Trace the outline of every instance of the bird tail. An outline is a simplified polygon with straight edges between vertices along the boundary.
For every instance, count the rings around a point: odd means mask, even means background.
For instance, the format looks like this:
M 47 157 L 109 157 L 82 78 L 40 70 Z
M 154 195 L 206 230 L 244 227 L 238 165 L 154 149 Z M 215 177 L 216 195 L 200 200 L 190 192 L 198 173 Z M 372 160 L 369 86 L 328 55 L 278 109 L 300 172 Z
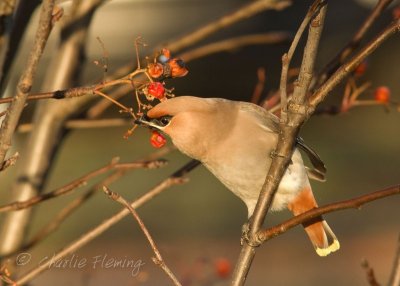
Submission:
M 338 240 L 333 232 L 325 220 L 320 216 L 308 222 L 303 224 L 304 228 L 310 239 L 316 251 L 319 256 L 326 256 L 340 248 L 340 244 Z M 311 187 L 308 186 L 298 194 L 294 200 L 288 204 L 289 211 L 290 209 L 294 215 L 298 215 L 307 211 L 313 208 L 317 208 L 317 204 L 314 197 L 312 192 Z

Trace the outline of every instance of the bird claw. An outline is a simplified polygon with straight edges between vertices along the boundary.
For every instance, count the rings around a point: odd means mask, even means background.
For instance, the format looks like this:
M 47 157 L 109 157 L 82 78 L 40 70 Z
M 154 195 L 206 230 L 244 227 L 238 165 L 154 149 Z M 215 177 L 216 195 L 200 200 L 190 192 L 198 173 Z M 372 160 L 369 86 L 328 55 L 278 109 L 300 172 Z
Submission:
M 242 235 L 240 241 L 241 246 L 245 245 L 243 244 L 245 243 L 250 246 L 253 247 L 257 247 L 261 245 L 262 243 L 261 241 L 257 240 L 256 235 L 252 235 L 250 231 L 250 225 L 251 217 L 247 222 L 243 224 L 242 229 Z
M 246 243 L 248 244 L 250 240 L 249 236 L 250 228 L 250 224 L 248 220 L 247 222 L 243 224 L 242 229 L 242 235 L 240 241 L 241 246 L 243 246 L 245 242 Z

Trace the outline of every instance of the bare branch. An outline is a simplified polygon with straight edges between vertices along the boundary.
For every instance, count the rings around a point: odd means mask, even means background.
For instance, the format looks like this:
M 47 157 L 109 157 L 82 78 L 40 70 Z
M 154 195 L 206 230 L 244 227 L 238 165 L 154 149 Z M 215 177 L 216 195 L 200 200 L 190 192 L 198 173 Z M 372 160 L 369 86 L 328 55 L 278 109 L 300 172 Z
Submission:
M 17 94 L 9 107 L 8 111 L 1 127 L 0 134 L 0 164 L 4 161 L 7 152 L 11 145 L 11 140 L 14 133 L 23 109 L 24 108 L 26 99 L 32 87 L 38 65 L 46 44 L 47 40 L 52 28 L 52 16 L 54 5 L 54 0 L 45 0 L 43 2 L 37 31 L 34 44 L 25 69 L 19 81 L 17 88 Z
M 250 17 L 269 9 L 272 10 L 280 10 L 284 9 L 292 3 L 289 1 L 267 0 L 259 0 L 250 3 L 238 9 L 231 13 L 226 15 L 215 21 L 210 23 L 199 29 L 194 32 L 190 33 L 176 41 L 171 41 L 171 43 L 167 45 L 168 49 L 175 52 L 175 51 L 180 50 L 201 40 L 221 29 L 231 25 L 239 21 Z
M 131 203 L 132 208 L 136 209 L 155 197 L 170 187 L 179 184 L 187 182 L 184 176 L 198 166 L 200 164 L 197 160 L 192 160 L 156 186 L 147 193 Z M 124 209 L 103 222 L 96 227 L 89 231 L 54 255 L 54 259 L 58 260 L 82 247 L 88 243 L 129 214 L 129 210 Z M 17 284 L 24 284 L 26 283 L 44 271 L 49 269 L 50 259 L 44 263 L 33 269 L 17 280 Z
M 54 155 L 63 136 L 63 123 L 70 116 L 80 111 L 83 104 L 89 101 L 93 97 L 82 97 L 75 100 L 59 102 L 43 101 L 38 104 L 33 119 L 35 131 L 30 133 L 22 154 L 23 162 L 18 165 L 16 177 L 24 177 L 25 181 L 15 180 L 12 186 L 12 201 L 23 201 L 35 196 L 41 192 L 46 177 L 53 161 Z M 88 28 L 93 15 L 96 10 L 106 0 L 89 0 L 85 1 L 74 1 L 76 5 L 70 10 L 69 17 L 62 24 L 62 32 L 65 37 L 61 37 L 61 41 L 56 53 L 52 57 L 51 65 L 46 69 L 46 74 L 41 89 L 49 90 L 65 89 L 73 84 L 73 80 L 79 71 L 82 63 L 81 58 L 87 37 Z M 29 209 L 7 213 L 4 217 L 3 223 L 0 227 L 0 255 L 5 255 L 18 249 L 22 243 L 31 216 Z
M 225 51 L 230 51 L 234 50 L 239 49 L 246 46 L 253 45 L 273 44 L 280 43 L 290 40 L 290 34 L 283 32 L 269 32 L 271 33 L 258 34 L 254 34 L 236 37 L 216 42 L 209 44 L 190 50 L 179 55 L 181 57 L 185 59 L 185 62 L 187 62 L 217 53 Z
M 294 104 L 289 104 L 288 109 L 288 121 L 280 123 L 281 131 L 279 134 L 277 147 L 275 151 L 271 154 L 272 162 L 267 175 L 258 199 L 256 207 L 251 219 L 248 232 L 245 238 L 246 242 L 243 246 L 233 274 L 232 285 L 239 286 L 244 284 L 251 265 L 256 252 L 255 249 L 259 244 L 256 238 L 257 231 L 261 228 L 267 213 L 271 205 L 281 179 L 290 161 L 297 135 L 305 118 L 305 113 L 301 113 L 299 108 L 304 100 L 308 86 L 309 77 L 303 73 L 310 73 L 309 69 L 314 66 L 315 56 L 315 49 L 319 42 L 321 32 L 323 25 L 326 12 L 326 4 L 317 13 L 310 27 L 308 39 L 304 54 L 304 58 L 299 76 L 299 80 L 298 84 L 300 89 Z
M 89 190 L 79 197 L 75 199 L 62 209 L 52 218 L 50 222 L 41 228 L 30 240 L 26 242 L 18 249 L 14 252 L 7 255 L 8 258 L 22 251 L 26 251 L 41 242 L 52 233 L 57 230 L 60 226 L 74 211 L 85 203 L 105 185 L 110 185 L 119 179 L 127 173 L 131 169 L 121 169 L 117 169 L 117 170 L 106 177 L 106 178 L 90 188 Z M 165 147 L 161 149 L 142 159 L 141 161 L 154 161 L 167 154 L 174 149 Z
M 308 11 L 299 28 L 297 31 L 295 36 L 292 42 L 288 52 L 283 55 L 282 60 L 282 69 L 280 83 L 281 110 L 281 118 L 282 122 L 286 122 L 287 118 L 287 95 L 288 73 L 289 69 L 292 58 L 299 42 L 304 31 L 315 14 L 316 10 L 318 10 L 323 1 L 317 0 L 313 4 Z
M 99 117 L 106 109 L 112 105 L 112 102 L 108 100 L 104 99 L 98 102 L 88 109 L 87 114 L 87 118 L 93 119 Z M 109 97 L 115 100 L 117 100 L 128 94 L 132 89 L 132 85 L 121 85 L 114 90 L 109 93 Z
M 311 220 L 312 219 L 321 216 L 321 215 L 341 210 L 349 209 L 353 208 L 358 209 L 363 205 L 374 201 L 380 199 L 390 196 L 400 194 L 400 184 L 383 190 L 378 191 L 364 195 L 351 199 L 329 204 L 327 205 L 310 210 L 292 218 L 282 223 L 264 230 L 263 230 L 258 233 L 258 239 L 262 242 L 270 239 L 284 233 L 290 229 L 296 226 Z
M 126 200 L 119 194 L 112 191 L 107 187 L 103 185 L 103 190 L 105 194 L 109 196 L 109 198 L 121 204 L 126 208 L 127 208 L 139 225 L 150 245 L 155 255 L 153 258 L 153 262 L 157 265 L 161 267 L 161 268 L 167 275 L 175 285 L 181 285 L 181 284 L 173 273 L 165 263 L 157 246 L 155 242 L 143 221 L 138 214 Z
M 320 84 L 325 81 L 327 77 L 337 70 L 344 62 L 347 57 L 357 48 L 358 48 L 360 44 L 366 33 L 372 25 L 374 23 L 384 10 L 393 0 L 379 0 L 369 16 L 365 20 L 353 37 L 351 41 L 339 52 L 335 58 L 333 58 L 323 70 L 317 80 Z
M 89 180 L 104 173 L 113 169 L 118 170 L 124 169 L 125 170 L 141 168 L 158 168 L 166 165 L 166 160 L 159 160 L 142 162 L 122 163 L 117 163 L 118 158 L 117 160 L 113 158 L 112 162 L 81 177 L 82 178 L 77 179 L 62 187 L 50 192 L 36 196 L 24 201 L 19 201 L 0 206 L 0 213 L 3 212 L 14 211 L 24 209 L 48 200 L 67 194 L 71 192 L 77 188 L 85 184 Z
M 400 30 L 400 18 L 391 24 L 369 43 L 360 51 L 345 63 L 321 86 L 314 93 L 309 99 L 309 113 L 312 113 L 316 107 L 328 94 L 331 90 L 335 87 L 347 76 L 368 56 L 373 52 L 386 40 L 391 36 Z
M 123 126 L 132 125 L 132 120 L 120 118 L 111 118 L 107 119 L 92 119 L 94 120 L 86 119 L 82 119 L 70 120 L 65 123 L 65 129 L 82 129 L 95 128 L 116 127 Z M 30 132 L 33 128 L 32 123 L 28 123 L 19 125 L 17 131 L 23 133 Z

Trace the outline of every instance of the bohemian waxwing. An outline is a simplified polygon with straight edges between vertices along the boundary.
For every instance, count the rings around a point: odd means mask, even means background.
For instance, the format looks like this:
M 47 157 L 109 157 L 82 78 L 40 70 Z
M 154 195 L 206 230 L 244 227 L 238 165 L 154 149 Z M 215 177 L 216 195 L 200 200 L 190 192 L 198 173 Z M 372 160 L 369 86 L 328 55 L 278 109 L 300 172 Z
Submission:
M 248 218 L 252 215 L 268 170 L 272 161 L 271 156 L 276 147 L 278 139 L 279 120 L 276 116 L 257 105 L 245 102 L 240 102 L 217 98 L 203 98 L 188 96 L 181 96 L 161 102 L 136 122 L 167 134 L 172 140 L 173 144 L 183 153 L 202 162 L 227 188 L 244 201 L 248 210 Z M 287 208 L 295 215 L 300 214 L 317 206 L 308 177 L 324 181 L 325 167 L 315 152 L 305 145 L 299 137 L 297 144 L 309 157 L 316 169 L 312 170 L 305 167 L 299 150 L 296 148 L 291 158 L 291 162 L 282 179 L 273 201 L 271 209 L 276 210 Z M 304 225 L 306 231 L 318 255 L 325 256 L 339 249 L 340 245 L 336 237 L 324 219 L 320 217 Z

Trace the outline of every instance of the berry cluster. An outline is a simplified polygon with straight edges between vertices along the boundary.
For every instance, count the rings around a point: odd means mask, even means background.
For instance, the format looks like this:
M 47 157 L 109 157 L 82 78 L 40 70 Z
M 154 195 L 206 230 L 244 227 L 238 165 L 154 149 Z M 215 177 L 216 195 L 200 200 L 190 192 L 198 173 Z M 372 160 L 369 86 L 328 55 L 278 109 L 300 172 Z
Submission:
M 179 58 L 171 58 L 170 50 L 163 48 L 158 57 L 155 57 L 154 62 L 148 64 L 146 71 L 149 78 L 150 82 L 142 87 L 139 92 L 145 95 L 148 101 L 153 101 L 155 98 L 161 101 L 174 96 L 172 93 L 172 89 L 166 89 L 164 80 L 170 78 L 184 77 L 188 72 L 188 71 L 183 60 Z

